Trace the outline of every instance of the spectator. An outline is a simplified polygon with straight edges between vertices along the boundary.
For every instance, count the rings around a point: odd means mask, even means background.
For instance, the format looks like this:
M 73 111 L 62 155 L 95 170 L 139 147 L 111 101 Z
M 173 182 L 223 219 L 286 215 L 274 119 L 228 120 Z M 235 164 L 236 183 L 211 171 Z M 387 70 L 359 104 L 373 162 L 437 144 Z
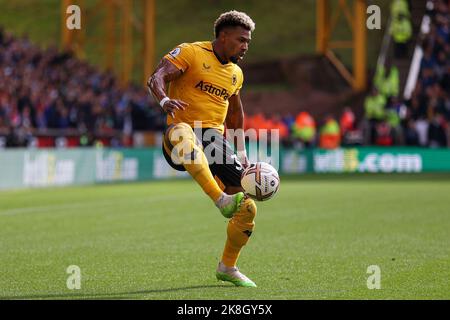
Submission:
M 366 117 L 370 120 L 381 120 L 385 117 L 385 112 L 386 98 L 381 94 L 379 92 L 376 88 L 373 88 L 370 96 L 367 97 L 364 104 Z
M 411 119 L 410 118 L 407 122 L 407 126 L 405 130 L 405 145 L 410 146 L 418 146 L 419 144 L 419 136 L 417 131 L 416 128 L 415 122 Z
M 384 120 L 376 124 L 376 133 L 375 144 L 379 146 L 392 146 L 394 141 L 393 140 L 392 128 L 391 127 L 388 122 Z
M 376 129 L 377 124 L 385 118 L 385 111 L 386 99 L 384 95 L 380 94 L 375 87 L 372 90 L 371 95 L 367 97 L 364 104 L 365 112 L 365 117 L 367 121 L 365 128 L 366 143 L 375 144 L 376 134 L 377 130 Z
M 393 0 L 391 4 L 391 14 L 393 17 L 397 17 L 402 14 L 408 17 L 410 17 L 410 13 L 409 6 L 406 0 Z
M 446 147 L 447 145 L 447 125 L 443 118 L 443 117 L 440 113 L 436 113 L 431 122 L 428 128 L 428 136 L 429 146 L 433 148 L 440 147 Z
M 416 122 L 416 130 L 418 134 L 419 141 L 419 145 L 422 146 L 428 146 L 428 133 L 429 123 L 426 118 L 422 117 L 420 117 Z
M 341 134 L 338 122 L 331 116 L 326 116 L 325 123 L 320 130 L 319 147 L 325 149 L 335 149 L 340 146 L 341 138 Z
M 397 67 L 391 64 L 390 60 L 385 67 L 382 65 L 378 65 L 376 71 L 374 82 L 379 92 L 384 95 L 388 99 L 394 96 L 398 96 L 399 92 L 399 71 Z
M 401 144 L 401 143 L 403 139 L 401 129 L 400 121 L 401 121 L 399 113 L 399 111 L 401 107 L 398 106 L 398 100 L 395 96 L 393 99 L 393 103 L 389 104 L 387 109 L 386 110 L 386 119 L 385 117 L 386 122 L 389 126 L 391 129 L 391 135 L 393 140 L 393 144 Z
M 295 138 L 305 146 L 309 147 L 313 146 L 316 133 L 316 125 L 314 120 L 312 116 L 306 111 L 301 111 L 297 116 L 294 124 L 292 129 L 293 131 L 293 137 Z
M 427 116 L 427 101 L 426 96 L 422 93 L 421 84 L 419 83 L 418 82 L 416 88 L 413 92 L 412 96 L 410 100 L 406 102 L 407 108 L 408 106 L 407 113 L 407 117 L 411 118 L 415 120 L 416 120 L 420 118 L 426 118 Z
M 395 57 L 399 59 L 406 58 L 408 51 L 408 43 L 412 36 L 412 26 L 410 21 L 408 17 L 404 14 L 400 14 L 393 19 L 391 26 L 390 33 L 394 41 L 394 45 Z
M 6 147 L 23 147 L 27 145 L 27 143 L 26 136 L 21 132 L 19 128 L 16 128 L 12 126 L 8 127 L 8 132 L 6 138 Z
M 349 107 L 345 107 L 340 119 L 340 123 L 341 133 L 342 137 L 344 137 L 346 133 L 355 129 L 355 116 L 353 112 Z

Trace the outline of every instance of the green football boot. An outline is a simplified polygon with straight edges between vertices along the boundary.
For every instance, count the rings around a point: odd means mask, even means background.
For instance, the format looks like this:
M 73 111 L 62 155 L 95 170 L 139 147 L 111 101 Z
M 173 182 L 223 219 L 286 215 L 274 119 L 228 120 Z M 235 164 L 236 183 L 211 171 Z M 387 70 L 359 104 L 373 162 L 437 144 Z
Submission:
M 227 218 L 232 218 L 235 213 L 238 212 L 245 197 L 243 192 L 238 192 L 238 193 L 228 196 L 228 199 L 221 199 L 219 200 L 219 204 L 217 206 L 219 209 L 222 215 Z
M 220 262 L 216 271 L 216 276 L 217 280 L 225 281 L 233 283 L 235 286 L 242 287 L 257 287 L 255 283 L 243 274 L 241 273 L 237 267 L 227 267 L 221 262 Z

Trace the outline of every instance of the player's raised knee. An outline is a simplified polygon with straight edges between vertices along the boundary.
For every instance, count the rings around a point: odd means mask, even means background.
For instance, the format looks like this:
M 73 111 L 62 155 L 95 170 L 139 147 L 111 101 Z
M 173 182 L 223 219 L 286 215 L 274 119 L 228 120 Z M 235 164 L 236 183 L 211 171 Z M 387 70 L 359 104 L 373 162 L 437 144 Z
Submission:
M 197 139 L 191 127 L 186 123 L 178 123 L 172 125 L 166 132 L 165 141 L 164 141 L 169 150 L 172 161 L 176 164 L 189 164 L 197 161 L 198 153 L 201 152 L 201 148 L 197 144 Z
M 195 142 L 195 135 L 191 127 L 186 123 L 182 122 L 183 123 L 172 124 L 166 132 L 166 139 L 168 139 L 173 146 L 174 146 L 180 142 L 188 140 Z

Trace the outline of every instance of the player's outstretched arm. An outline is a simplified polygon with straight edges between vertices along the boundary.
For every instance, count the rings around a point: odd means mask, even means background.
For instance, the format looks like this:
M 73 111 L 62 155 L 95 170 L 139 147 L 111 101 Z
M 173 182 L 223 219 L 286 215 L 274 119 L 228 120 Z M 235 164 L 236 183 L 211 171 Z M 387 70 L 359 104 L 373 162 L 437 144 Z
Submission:
M 185 110 L 185 107 L 189 105 L 183 101 L 175 99 L 171 99 L 167 97 L 166 90 L 166 83 L 170 82 L 176 79 L 182 75 L 182 71 L 166 59 L 162 59 L 154 72 L 150 77 L 147 82 L 147 86 L 157 102 L 162 103 L 162 107 L 165 112 L 173 117 L 176 110 Z

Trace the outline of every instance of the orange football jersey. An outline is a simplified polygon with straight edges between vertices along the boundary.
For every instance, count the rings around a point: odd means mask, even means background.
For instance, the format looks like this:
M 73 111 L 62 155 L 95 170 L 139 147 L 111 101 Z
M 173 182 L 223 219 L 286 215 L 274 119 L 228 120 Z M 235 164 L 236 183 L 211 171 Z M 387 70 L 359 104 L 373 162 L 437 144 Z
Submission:
M 241 68 L 237 65 L 231 62 L 226 64 L 222 64 L 215 55 L 210 41 L 205 42 L 185 43 L 178 46 L 164 57 L 184 73 L 180 77 L 169 84 L 168 96 L 172 99 L 179 99 L 189 104 L 184 111 L 180 110 L 175 112 L 175 117 L 167 116 L 167 124 L 184 122 L 193 127 L 195 121 L 201 121 L 201 127 L 206 128 L 216 128 L 223 131 L 229 103 L 228 98 L 233 95 L 237 94 L 241 88 L 243 83 L 243 74 Z

